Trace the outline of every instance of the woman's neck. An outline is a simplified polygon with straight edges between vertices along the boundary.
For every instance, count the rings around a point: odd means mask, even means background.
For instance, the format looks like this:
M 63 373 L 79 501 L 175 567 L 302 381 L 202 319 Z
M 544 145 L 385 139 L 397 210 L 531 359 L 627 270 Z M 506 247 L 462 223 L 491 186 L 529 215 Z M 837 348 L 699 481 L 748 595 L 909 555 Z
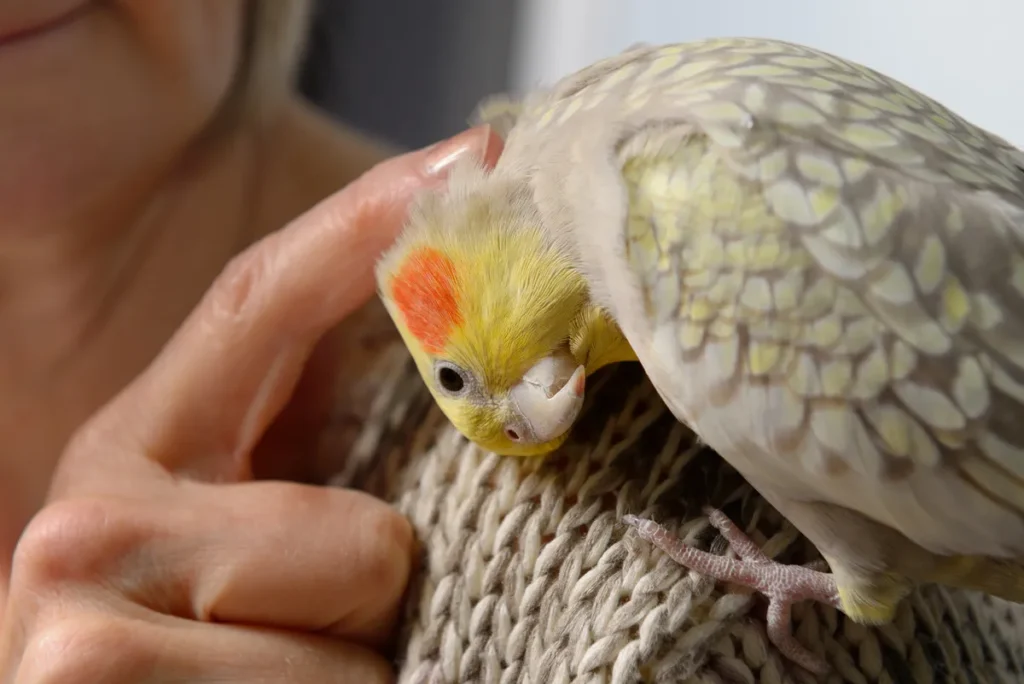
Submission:
M 30 229 L 0 225 L 0 408 L 8 386 L 38 387 L 45 378 L 62 375 L 91 359 L 93 352 L 112 345 L 121 347 L 153 333 L 161 344 L 193 306 L 225 263 L 247 244 L 280 227 L 382 159 L 382 149 L 334 125 L 297 100 L 289 104 L 273 130 L 240 130 L 184 154 L 176 165 L 147 183 L 122 184 L 130 191 L 72 217 L 55 212 L 32 222 Z
M 278 125 L 258 136 L 247 131 L 213 142 L 156 182 L 144 201 L 128 198 L 101 223 L 82 217 L 80 225 L 54 226 L 51 231 L 23 231 L 10 250 L 0 253 L 0 328 L 0 499 L 0 594 L 5 584 L 8 557 L 22 528 L 44 499 L 53 469 L 70 433 L 150 363 L 225 265 L 242 248 L 288 222 L 383 158 L 384 149 L 332 124 L 300 102 L 288 105 Z
M 55 463 L 70 433 L 148 364 L 223 265 L 247 238 L 245 212 L 251 185 L 257 176 L 256 150 L 252 140 L 242 135 L 212 143 L 207 152 L 163 177 L 145 201 L 130 196 L 101 213 L 60 224 L 37 224 L 31 233 L 7 231 L 11 248 L 0 252 L 0 380 L 0 579 L 5 573 L 6 559 L 18 534 L 44 498 Z M 119 219 L 119 225 L 104 224 Z
M 114 197 L 104 209 L 82 216 L 62 217 L 48 225 L 39 220 L 31 234 L 3 235 L 9 241 L 0 254 L 0 388 L 26 383 L 36 386 L 40 380 L 84 362 L 94 342 L 103 338 L 108 330 L 117 330 L 122 320 L 148 314 L 140 302 L 184 298 L 186 293 L 161 289 L 162 280 L 186 280 L 194 273 L 201 278 L 204 262 L 220 262 L 241 240 L 243 197 L 254 174 L 254 151 L 252 141 L 240 136 L 211 143 L 205 154 L 187 161 L 152 183 L 146 195 Z

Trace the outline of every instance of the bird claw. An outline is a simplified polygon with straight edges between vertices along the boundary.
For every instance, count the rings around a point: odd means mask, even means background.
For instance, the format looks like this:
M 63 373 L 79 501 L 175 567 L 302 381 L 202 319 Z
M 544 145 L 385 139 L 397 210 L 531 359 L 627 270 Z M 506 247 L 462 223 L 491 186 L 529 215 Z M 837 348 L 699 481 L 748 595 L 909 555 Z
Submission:
M 767 630 L 769 639 L 782 655 L 810 671 L 819 674 L 827 673 L 831 668 L 823 659 L 813 654 L 799 643 L 792 633 L 791 606 L 798 601 L 810 599 L 840 608 L 837 585 L 832 575 L 802 566 L 781 564 L 771 559 L 736 525 L 723 513 L 716 509 L 706 509 L 706 513 L 711 523 L 739 556 L 739 560 L 713 554 L 689 546 L 662 526 L 651 520 L 631 515 L 624 516 L 622 521 L 636 528 L 640 536 L 660 549 L 679 564 L 721 582 L 727 582 L 747 587 L 760 593 L 768 599 Z

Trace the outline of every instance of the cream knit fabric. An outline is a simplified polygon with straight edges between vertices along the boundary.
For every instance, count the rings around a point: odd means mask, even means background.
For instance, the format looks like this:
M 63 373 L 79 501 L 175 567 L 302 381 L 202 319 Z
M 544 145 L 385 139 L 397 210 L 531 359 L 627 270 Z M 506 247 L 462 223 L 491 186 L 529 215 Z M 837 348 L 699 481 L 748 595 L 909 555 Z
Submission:
M 554 456 L 542 461 L 495 457 L 462 440 L 435 406 L 404 351 L 393 344 L 375 347 L 374 383 L 362 391 L 358 406 L 362 428 L 334 484 L 362 487 L 394 503 L 412 521 L 423 547 L 422 567 L 412 586 L 397 658 L 401 684 L 675 682 L 708 684 L 812 682 L 814 677 L 779 657 L 765 637 L 763 601 L 710 583 L 652 549 L 618 520 L 625 512 L 652 516 L 696 543 L 722 553 L 726 547 L 699 511 L 705 503 L 721 507 L 775 558 L 804 563 L 818 558 L 813 548 L 773 511 L 735 472 L 672 417 L 635 364 L 608 369 L 589 384 L 587 406 L 569 444 Z M 980 596 L 924 587 L 903 603 L 895 623 L 876 630 L 859 626 L 825 605 L 800 604 L 794 608 L 794 630 L 803 644 L 826 657 L 835 670 L 825 681 L 864 684 L 1005 684 L 1024 682 L 1024 608 Z

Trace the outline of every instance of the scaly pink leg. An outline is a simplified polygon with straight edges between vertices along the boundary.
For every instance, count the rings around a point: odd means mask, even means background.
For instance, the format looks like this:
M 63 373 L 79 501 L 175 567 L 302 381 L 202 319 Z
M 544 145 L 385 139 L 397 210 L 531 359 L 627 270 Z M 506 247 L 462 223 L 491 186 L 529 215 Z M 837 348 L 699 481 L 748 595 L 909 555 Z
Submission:
M 750 588 L 766 596 L 769 601 L 767 616 L 767 632 L 770 640 L 784 656 L 814 673 L 825 673 L 830 669 L 826 662 L 811 653 L 798 642 L 791 632 L 791 606 L 798 601 L 810 599 L 840 608 L 840 602 L 836 583 L 832 575 L 801 566 L 781 564 L 770 559 L 721 511 L 709 509 L 707 513 L 712 524 L 723 536 L 741 559 L 736 560 L 706 552 L 689 546 L 662 526 L 651 520 L 631 515 L 623 516 L 623 522 L 636 528 L 639 536 L 658 547 L 679 564 L 722 582 L 729 582 Z

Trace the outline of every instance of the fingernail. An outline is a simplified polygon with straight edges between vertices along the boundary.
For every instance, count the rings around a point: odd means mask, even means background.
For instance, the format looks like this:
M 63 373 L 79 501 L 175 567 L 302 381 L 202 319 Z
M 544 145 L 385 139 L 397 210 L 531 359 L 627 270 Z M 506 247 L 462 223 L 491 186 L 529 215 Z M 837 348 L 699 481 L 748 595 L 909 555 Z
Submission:
M 426 160 L 426 174 L 431 175 L 440 175 L 447 171 L 454 163 L 468 154 L 473 154 L 482 159 L 486 157 L 488 145 L 490 141 L 490 126 L 484 125 L 463 132 L 444 142 L 438 144 L 428 152 Z M 482 137 L 483 149 L 480 149 Z

